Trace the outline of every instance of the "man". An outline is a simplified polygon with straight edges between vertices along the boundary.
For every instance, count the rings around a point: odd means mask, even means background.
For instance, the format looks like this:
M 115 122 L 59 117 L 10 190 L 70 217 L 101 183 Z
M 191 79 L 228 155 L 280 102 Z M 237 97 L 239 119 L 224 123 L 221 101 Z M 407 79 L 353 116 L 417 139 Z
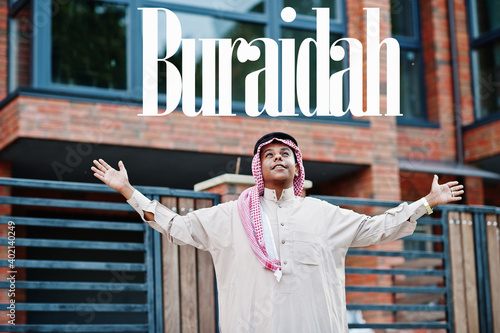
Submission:
M 255 145 L 252 169 L 256 185 L 244 191 L 237 200 L 193 212 L 185 216 L 179 216 L 157 202 L 147 199 L 130 185 L 124 165 L 119 161 L 119 172 L 102 160 L 95 161 L 92 168 L 96 177 L 122 194 L 150 226 L 166 235 L 170 241 L 180 245 L 188 244 L 211 253 L 216 271 L 220 316 L 220 328 L 222 333 L 251 332 L 347 332 L 344 265 L 346 252 L 350 246 L 366 246 L 392 240 L 411 234 L 414 230 L 417 218 L 432 211 L 432 207 L 461 199 L 460 195 L 464 193 L 463 186 L 454 181 L 439 186 L 437 175 L 433 180 L 431 192 L 425 197 L 409 205 L 405 203 L 380 215 L 371 217 L 340 208 L 320 200 L 301 197 L 305 177 L 301 153 L 294 138 L 285 133 L 275 132 L 263 136 Z

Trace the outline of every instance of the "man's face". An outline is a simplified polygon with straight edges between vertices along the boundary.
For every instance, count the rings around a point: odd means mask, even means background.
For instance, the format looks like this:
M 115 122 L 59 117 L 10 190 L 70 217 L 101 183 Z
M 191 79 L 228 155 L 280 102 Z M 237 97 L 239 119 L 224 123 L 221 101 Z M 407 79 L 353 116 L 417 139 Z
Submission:
M 293 186 L 293 180 L 296 175 L 298 177 L 299 167 L 295 160 L 292 148 L 281 142 L 273 142 L 261 148 L 261 157 L 262 173 L 264 181 L 264 185 L 269 188 L 274 188 L 275 186 L 279 186 L 283 188 L 288 188 Z

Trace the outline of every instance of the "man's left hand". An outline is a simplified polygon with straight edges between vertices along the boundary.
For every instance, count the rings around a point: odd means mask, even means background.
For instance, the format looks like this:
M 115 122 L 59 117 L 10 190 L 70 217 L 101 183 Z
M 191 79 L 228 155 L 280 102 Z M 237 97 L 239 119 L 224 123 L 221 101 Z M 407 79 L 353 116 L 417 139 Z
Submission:
M 451 181 L 444 184 L 438 184 L 438 176 L 434 175 L 430 193 L 425 197 L 431 207 L 461 200 L 462 199 L 461 195 L 464 193 L 463 186 L 457 181 Z

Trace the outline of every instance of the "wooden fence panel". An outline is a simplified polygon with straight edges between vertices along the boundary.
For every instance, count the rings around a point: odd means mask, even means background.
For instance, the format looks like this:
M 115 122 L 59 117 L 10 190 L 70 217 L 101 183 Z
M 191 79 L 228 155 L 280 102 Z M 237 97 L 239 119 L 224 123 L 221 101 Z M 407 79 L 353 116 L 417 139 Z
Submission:
M 216 331 L 216 317 L 215 294 L 215 278 L 213 262 L 210 253 L 205 251 L 197 250 L 198 287 L 199 313 L 199 333 L 212 333 Z M 196 209 L 197 209 L 213 206 L 212 200 L 206 199 L 198 199 L 196 202 Z
M 465 286 L 463 266 L 463 257 L 461 233 L 461 227 L 460 214 L 457 212 L 448 212 L 449 230 L 449 237 L 450 257 L 452 284 L 452 293 L 453 293 L 451 301 L 453 305 L 454 319 L 454 333 L 468 333 L 467 322 L 467 312 L 465 298 Z
M 181 332 L 180 291 L 178 246 L 168 241 L 167 237 L 162 235 L 162 259 L 163 285 L 164 321 L 164 333 L 177 333 Z M 176 211 L 178 206 L 176 197 L 162 197 L 161 203 L 172 210 Z
M 462 242 L 463 264 L 463 270 L 466 308 L 467 312 L 467 322 L 468 332 L 471 333 L 479 332 L 478 298 L 477 293 L 476 268 L 474 238 L 474 230 L 471 213 L 461 213 L 461 232 Z
M 498 223 L 499 220 L 497 215 L 489 214 L 485 216 L 486 218 L 486 228 L 487 238 L 488 258 L 489 268 L 490 290 L 493 319 L 493 333 L 500 333 L 500 316 L 498 315 L 500 312 L 500 289 L 498 285 L 498 280 L 500 276 L 500 247 Z
M 181 319 L 182 333 L 194 333 L 198 332 L 198 307 L 197 296 L 196 261 L 196 249 L 191 246 L 179 246 L 180 270 L 181 296 Z M 179 198 L 180 215 L 184 215 L 194 210 L 194 199 L 188 198 Z
M 209 252 L 199 250 L 191 246 L 179 246 L 171 243 L 164 235 L 162 239 L 164 304 L 165 333 L 192 333 L 196 332 L 205 333 L 216 332 L 215 276 L 212 259 Z M 212 206 L 214 202 L 210 199 L 196 199 L 172 197 L 162 197 L 161 203 L 181 215 L 185 215 L 193 210 Z

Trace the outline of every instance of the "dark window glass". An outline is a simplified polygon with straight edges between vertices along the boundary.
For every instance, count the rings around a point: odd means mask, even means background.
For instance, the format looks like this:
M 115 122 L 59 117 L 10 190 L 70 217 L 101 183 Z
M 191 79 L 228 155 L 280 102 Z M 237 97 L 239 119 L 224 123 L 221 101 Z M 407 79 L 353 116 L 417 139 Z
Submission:
M 424 119 L 426 118 L 423 101 L 424 99 L 423 82 L 423 67 L 420 35 L 416 29 L 418 21 L 418 17 L 417 6 L 413 0 L 391 0 L 391 27 L 392 35 L 398 40 L 402 39 L 406 42 L 400 45 L 401 50 L 400 55 L 400 110 L 405 118 Z
M 202 82 L 203 78 L 202 73 L 203 68 L 202 59 L 202 43 L 199 39 L 208 38 L 220 39 L 225 38 L 230 39 L 234 42 L 238 38 L 242 38 L 249 42 L 257 38 L 265 37 L 264 26 L 256 24 L 244 23 L 228 20 L 219 19 L 209 16 L 204 16 L 175 12 L 182 26 L 182 39 L 196 39 L 196 56 L 195 93 L 197 97 L 202 97 Z M 248 61 L 244 63 L 240 63 L 236 57 L 237 48 L 241 44 L 237 43 L 232 54 L 232 64 L 225 64 L 232 67 L 232 101 L 245 101 L 245 77 L 252 72 L 264 68 L 264 53 L 263 43 L 257 42 L 252 45 L 258 46 L 261 51 L 260 58 L 255 61 Z M 159 57 L 165 57 L 165 13 L 160 10 L 158 20 L 159 36 L 158 34 Z M 160 94 L 165 94 L 166 90 L 165 79 L 165 72 L 166 64 L 162 61 L 158 61 L 159 67 L 158 90 Z M 182 45 L 177 53 L 166 61 L 173 63 L 182 75 Z M 264 75 L 259 75 L 259 101 L 264 103 Z M 216 78 L 218 81 L 218 70 L 219 66 L 218 47 L 216 47 L 216 62 L 215 66 L 216 74 Z M 218 99 L 218 82 L 215 83 L 216 91 L 216 99 Z
M 400 86 L 401 112 L 405 117 L 419 118 L 423 118 L 423 113 L 421 83 L 421 73 L 423 69 L 420 53 L 413 51 L 401 50 L 400 59 L 401 66 L 400 69 L 401 73 Z
M 54 0 L 53 5 L 52 34 L 52 83 L 113 89 L 127 89 L 127 8 L 123 5 L 97 1 L 77 0 L 61 2 Z
M 482 118 L 489 115 L 500 111 L 500 41 L 497 41 L 484 47 L 476 49 L 473 53 L 476 71 L 475 80 L 475 96 L 476 110 L 478 118 Z
M 471 61 L 473 65 L 474 98 L 476 118 L 480 119 L 496 113 L 500 113 L 500 40 L 497 33 L 500 26 L 500 0 L 485 0 L 481 1 L 471 1 L 471 17 L 472 27 Z M 493 32 L 493 34 L 487 33 Z
M 316 16 L 316 10 L 311 8 L 330 8 L 330 19 L 336 19 L 340 17 L 338 17 L 337 4 L 338 0 L 284 0 L 284 7 L 290 7 L 294 8 L 298 15 L 299 14 L 311 16 Z
M 416 31 L 414 31 L 414 23 L 413 25 L 415 13 L 414 12 L 413 0 L 391 0 L 391 23 L 392 35 L 397 36 L 416 37 Z
M 264 0 L 169 0 L 161 7 L 168 8 L 168 3 L 173 3 L 191 6 L 208 8 L 211 9 L 244 13 L 249 12 L 264 12 Z
M 313 43 L 310 49 L 310 69 L 309 67 L 310 75 L 309 81 L 310 85 L 310 107 L 312 111 L 316 108 L 316 89 L 317 85 L 316 66 L 316 49 Z M 288 38 L 295 39 L 295 58 L 297 62 L 298 51 L 303 40 L 307 38 L 311 38 L 316 39 L 316 31 L 309 31 L 285 28 L 286 29 L 282 29 L 282 38 Z M 330 60 L 330 75 L 343 69 L 347 66 L 347 62 Z M 330 45 L 342 37 L 337 34 L 330 34 Z M 345 97 L 347 94 L 347 73 L 344 77 L 343 93 Z M 341 43 L 340 46 L 346 47 L 346 43 Z M 346 104 L 344 100 L 344 109 L 347 109 Z M 348 57 L 348 53 L 346 49 L 345 57 Z M 296 100 L 296 105 L 298 108 L 298 103 Z
M 475 30 L 476 35 L 480 34 L 487 31 L 500 27 L 500 0 L 479 0 L 470 2 L 475 6 L 476 13 L 476 17 L 474 21 L 475 25 Z
M 31 10 L 30 5 L 25 5 L 17 12 L 15 17 L 11 19 L 10 34 L 10 69 L 11 71 L 9 76 L 10 84 L 10 90 L 12 91 L 22 86 L 29 86 L 31 77 L 31 65 L 32 43 L 32 33 Z

